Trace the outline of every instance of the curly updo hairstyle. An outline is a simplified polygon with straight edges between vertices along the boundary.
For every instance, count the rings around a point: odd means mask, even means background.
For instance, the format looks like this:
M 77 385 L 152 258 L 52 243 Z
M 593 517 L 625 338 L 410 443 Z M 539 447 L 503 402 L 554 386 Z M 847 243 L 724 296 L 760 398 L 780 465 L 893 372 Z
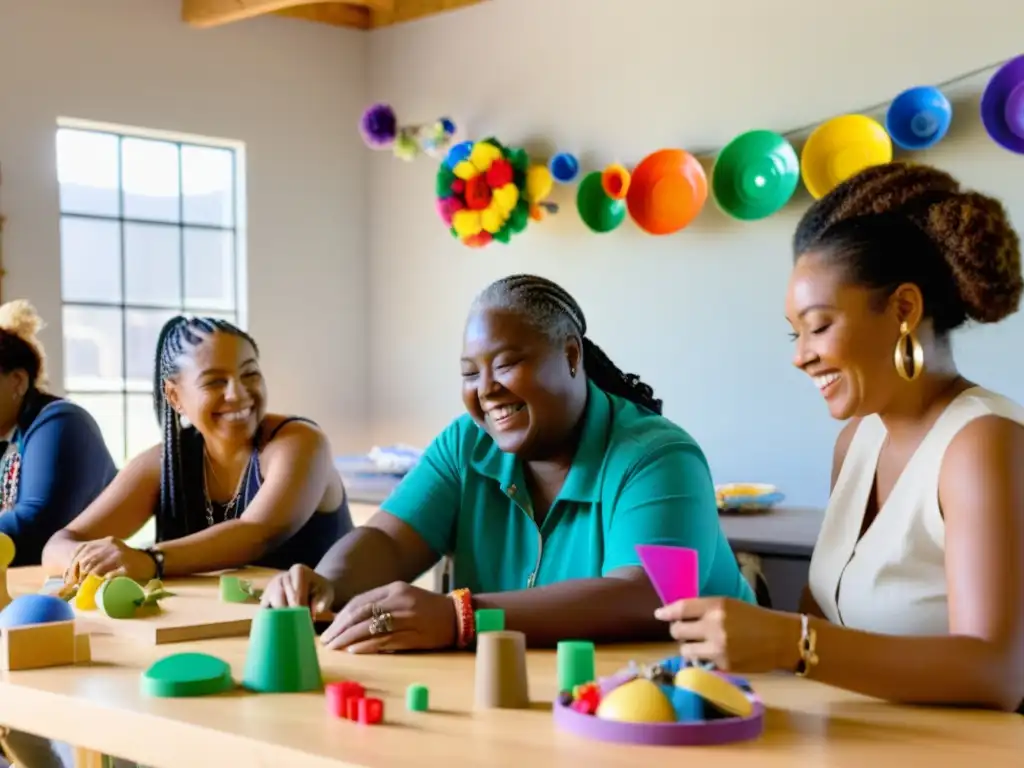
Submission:
M 951 175 L 928 166 L 897 162 L 869 168 L 844 182 L 812 206 L 801 219 L 793 239 L 794 259 L 813 252 L 841 266 L 850 281 L 877 292 L 881 307 L 899 285 L 912 282 L 922 293 L 925 317 L 931 318 L 936 336 L 943 337 L 969 320 L 994 324 L 1017 311 L 1024 286 L 1021 273 L 1020 242 L 1000 201 L 962 188 Z

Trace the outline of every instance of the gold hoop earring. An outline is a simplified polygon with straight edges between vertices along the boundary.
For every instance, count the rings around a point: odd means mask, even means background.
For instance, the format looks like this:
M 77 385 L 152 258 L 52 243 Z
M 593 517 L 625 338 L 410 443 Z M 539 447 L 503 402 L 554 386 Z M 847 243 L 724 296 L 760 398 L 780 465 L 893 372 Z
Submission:
M 914 333 L 910 331 L 905 321 L 900 324 L 900 335 L 894 351 L 894 365 L 899 376 L 906 381 L 913 381 L 918 378 L 923 369 L 923 349 Z M 908 372 L 908 360 L 907 347 L 908 341 L 910 346 L 909 360 L 912 364 L 912 369 Z

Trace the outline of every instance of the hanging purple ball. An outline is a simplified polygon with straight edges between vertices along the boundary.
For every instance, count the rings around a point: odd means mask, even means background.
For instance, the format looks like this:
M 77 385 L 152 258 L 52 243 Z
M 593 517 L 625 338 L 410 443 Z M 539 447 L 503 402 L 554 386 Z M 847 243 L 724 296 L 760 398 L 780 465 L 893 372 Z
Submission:
M 384 149 L 390 147 L 394 142 L 398 132 L 398 121 L 394 111 L 388 104 L 378 103 L 368 108 L 363 114 L 360 125 L 360 129 L 364 140 L 367 145 L 375 149 Z

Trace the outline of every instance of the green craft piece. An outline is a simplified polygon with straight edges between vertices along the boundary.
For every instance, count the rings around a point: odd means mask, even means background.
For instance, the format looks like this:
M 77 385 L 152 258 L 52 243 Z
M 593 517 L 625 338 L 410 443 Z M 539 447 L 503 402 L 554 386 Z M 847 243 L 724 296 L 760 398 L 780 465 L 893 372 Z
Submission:
M 426 686 L 419 684 L 412 684 L 408 686 L 406 693 L 406 705 L 408 710 L 413 711 L 427 711 L 429 707 L 429 690 Z
M 603 188 L 601 172 L 594 171 L 583 178 L 577 190 L 577 209 L 581 219 L 588 228 L 597 233 L 607 233 L 621 225 L 626 215 L 626 204 L 621 200 L 616 200 L 608 197 Z
M 160 580 L 154 579 L 147 583 L 143 589 L 144 595 L 143 599 L 137 603 L 139 607 L 144 607 L 157 606 L 159 601 L 167 597 L 173 596 L 174 593 L 167 591 Z
M 220 577 L 220 597 L 223 602 L 244 603 L 259 599 L 261 591 L 255 588 L 250 581 L 234 576 L 225 575 Z
M 435 190 L 436 196 L 440 198 L 449 197 L 452 193 L 451 186 L 456 177 L 450 168 L 444 163 L 442 163 L 437 174 Z
M 510 215 L 508 226 L 513 234 L 517 234 L 523 231 L 526 227 L 529 220 L 529 206 L 525 200 L 521 199 Z
M 284 608 L 263 609 L 258 611 L 252 621 L 242 684 L 250 690 L 265 693 L 287 693 L 320 690 L 323 684 L 317 653 L 317 643 L 309 607 L 293 606 Z
M 593 682 L 595 678 L 595 647 L 594 642 L 574 640 L 558 641 L 557 648 L 557 683 L 559 691 L 572 691 L 575 686 Z
M 98 609 L 111 618 L 120 619 L 125 619 L 134 617 L 138 608 L 146 600 L 146 594 L 141 585 L 129 577 L 119 576 L 106 581 L 101 585 L 96 594 L 96 601 Z
M 516 148 L 509 151 L 508 158 L 514 170 L 522 172 L 526 171 L 529 161 L 528 155 L 524 149 L 520 148 Z
M 232 689 L 234 685 L 230 667 L 225 661 L 205 653 L 178 653 L 164 658 L 154 663 L 142 674 L 140 688 L 143 695 L 158 697 L 183 697 L 212 695 Z
M 509 244 L 511 237 L 511 230 L 508 222 L 502 226 L 500 230 L 493 235 L 493 240 L 505 244 Z
M 479 634 L 486 632 L 501 631 L 505 630 L 505 615 L 503 609 L 480 609 L 475 612 L 476 633 Z

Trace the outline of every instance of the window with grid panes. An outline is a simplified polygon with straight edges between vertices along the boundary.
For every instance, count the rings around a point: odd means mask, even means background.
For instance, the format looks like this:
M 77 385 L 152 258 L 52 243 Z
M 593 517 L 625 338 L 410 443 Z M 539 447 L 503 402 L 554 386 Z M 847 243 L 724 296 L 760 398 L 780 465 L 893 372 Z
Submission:
M 130 132 L 61 125 L 57 132 L 57 166 L 60 188 L 63 324 L 64 386 L 68 397 L 92 412 L 118 465 L 161 440 L 152 401 L 157 336 L 163 324 L 176 314 L 218 316 L 239 324 L 239 251 L 238 150 L 228 145 L 212 145 L 135 135 Z

